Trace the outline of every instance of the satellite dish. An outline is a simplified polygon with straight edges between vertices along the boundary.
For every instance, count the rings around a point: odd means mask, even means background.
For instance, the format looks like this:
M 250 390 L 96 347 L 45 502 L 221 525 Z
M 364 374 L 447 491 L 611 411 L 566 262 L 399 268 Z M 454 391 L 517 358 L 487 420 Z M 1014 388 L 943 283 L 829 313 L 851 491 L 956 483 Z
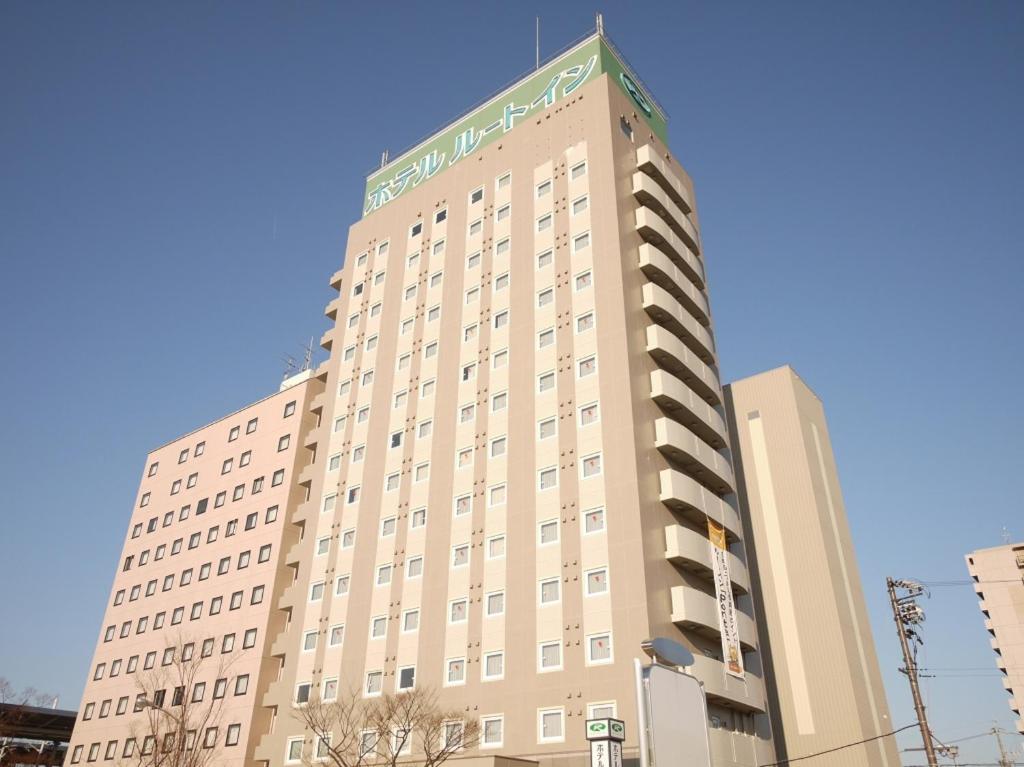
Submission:
M 641 648 L 655 663 L 659 662 L 664 665 L 675 666 L 691 666 L 694 661 L 694 656 L 689 650 L 677 642 L 666 638 L 645 639 L 641 644 Z

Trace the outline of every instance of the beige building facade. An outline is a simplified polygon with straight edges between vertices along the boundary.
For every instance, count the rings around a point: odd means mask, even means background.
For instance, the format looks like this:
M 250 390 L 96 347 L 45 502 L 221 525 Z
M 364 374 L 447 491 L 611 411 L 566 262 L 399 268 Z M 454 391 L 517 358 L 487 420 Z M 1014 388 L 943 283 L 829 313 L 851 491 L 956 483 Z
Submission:
M 997 667 L 1003 674 L 1003 685 L 1008 693 L 1010 710 L 1017 716 L 1016 726 L 1019 733 L 1024 734 L 1024 626 L 1024 543 L 977 550 L 966 556 L 968 570 L 975 583 L 974 589 L 980 599 L 979 604 L 996 658 Z
M 729 384 L 725 389 L 730 425 L 735 442 L 739 494 L 753 562 L 752 571 L 763 651 L 768 659 L 766 676 L 773 735 L 780 760 L 821 752 L 839 745 L 875 738 L 893 730 L 873 640 L 822 402 L 790 367 L 785 366 Z M 830 755 L 830 763 L 844 767 L 898 767 L 900 762 L 894 738 L 883 738 Z
M 173 706 L 183 661 L 197 670 L 190 690 L 180 692 L 197 705 L 216 707 L 221 714 L 193 736 L 199 747 L 218 748 L 218 765 L 252 764 L 252 734 L 268 727 L 268 712 L 261 705 L 262 694 L 277 670 L 268 650 L 280 624 L 273 603 L 286 573 L 280 553 L 297 538 L 288 521 L 301 492 L 296 480 L 308 458 L 301 442 L 315 420 L 309 404 L 323 384 L 307 376 L 273 395 L 152 451 L 147 458 L 68 752 L 68 764 L 140 763 L 142 752 L 162 748 L 162 743 L 145 742 L 159 732 L 145 727 L 146 704 Z
M 313 758 L 317 746 L 295 713 L 305 700 L 351 694 L 369 697 L 423 686 L 438 690 L 443 704 L 488 725 L 473 757 L 510 757 L 581 766 L 588 760 L 584 720 L 609 714 L 626 720 L 626 758 L 638 753 L 632 661 L 647 637 L 670 637 L 694 650 L 692 672 L 705 683 L 715 767 L 748 767 L 774 761 L 754 603 L 740 517 L 692 182 L 665 144 L 665 115 L 604 36 L 594 34 L 370 176 L 363 218 L 351 227 L 342 268 L 329 281 L 338 294 L 325 309 L 330 326 L 320 343 L 330 356 L 293 395 L 288 390 L 203 430 L 212 469 L 238 452 L 221 432 L 258 416 L 252 459 L 264 476 L 278 468 L 275 440 L 293 423 L 276 528 L 261 525 L 272 545 L 265 599 L 249 613 L 257 634 L 259 676 L 250 680 L 235 759 L 247 765 L 291 765 Z M 152 454 L 161 472 L 143 480 L 133 526 L 170 501 L 163 471 L 175 465 L 181 440 Z M 114 733 L 83 719 L 72 746 L 106 742 Z M 201 470 L 195 491 L 211 496 L 235 483 Z M 105 677 L 87 685 L 86 702 L 116 697 L 115 683 Z M 132 569 L 118 574 L 112 598 L 139 578 Z M 294 400 L 301 413 L 282 421 L 283 399 Z M 129 537 L 125 557 L 152 543 Z M 115 652 L 101 637 L 97 664 Z M 112 602 L 104 626 L 123 622 Z M 249 595 L 256 570 L 239 577 Z M 214 617 L 196 625 L 216 634 Z M 124 644 L 116 653 L 143 653 Z

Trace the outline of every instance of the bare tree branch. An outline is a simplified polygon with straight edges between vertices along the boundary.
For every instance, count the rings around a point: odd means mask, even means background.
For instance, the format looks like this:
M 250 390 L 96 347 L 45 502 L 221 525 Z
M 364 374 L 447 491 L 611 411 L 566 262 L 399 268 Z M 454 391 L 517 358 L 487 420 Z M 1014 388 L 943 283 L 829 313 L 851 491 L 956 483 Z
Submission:
M 426 767 L 438 767 L 456 753 L 475 748 L 479 741 L 480 727 L 476 719 L 467 719 L 458 711 L 441 709 L 436 692 L 428 688 L 418 688 L 413 690 L 364 699 L 357 690 L 333 701 L 323 701 L 317 695 L 296 708 L 295 716 L 313 734 L 313 742 L 302 753 L 303 763 L 310 766 L 328 763 L 337 767 L 364 767 L 368 765 L 396 767 L 400 761 L 412 756 L 414 761 Z

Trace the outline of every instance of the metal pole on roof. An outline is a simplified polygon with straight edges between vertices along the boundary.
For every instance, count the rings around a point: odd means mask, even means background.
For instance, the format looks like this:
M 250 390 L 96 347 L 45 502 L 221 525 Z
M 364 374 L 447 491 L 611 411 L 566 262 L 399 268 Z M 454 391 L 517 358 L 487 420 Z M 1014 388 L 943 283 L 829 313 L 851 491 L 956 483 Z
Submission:
M 604 32 L 603 25 L 603 16 L 599 11 L 596 15 L 596 30 L 598 34 L 603 36 Z
M 535 20 L 536 21 L 535 36 L 535 68 L 539 69 L 540 64 L 539 41 L 540 18 L 538 15 Z

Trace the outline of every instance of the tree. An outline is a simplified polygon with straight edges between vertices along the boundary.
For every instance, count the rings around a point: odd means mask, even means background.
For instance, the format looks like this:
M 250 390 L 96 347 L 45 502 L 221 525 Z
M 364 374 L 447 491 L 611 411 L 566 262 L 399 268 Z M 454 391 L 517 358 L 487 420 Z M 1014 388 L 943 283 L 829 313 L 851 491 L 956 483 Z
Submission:
M 439 705 L 437 692 L 427 687 L 365 699 L 356 692 L 330 702 L 315 698 L 299 707 L 294 715 L 313 733 L 314 741 L 311 749 L 303 755 L 303 763 L 310 765 L 327 763 L 340 767 L 359 767 L 374 765 L 394 767 L 411 755 L 421 767 L 438 767 L 458 752 L 475 747 L 479 741 L 480 727 L 476 719 L 467 719 L 457 710 L 445 710 Z
M 56 697 L 50 694 L 41 692 L 30 686 L 19 691 L 7 678 L 0 677 L 0 705 L 0 732 L 0 764 L 18 746 L 23 747 L 27 745 L 40 754 L 50 745 L 47 741 L 32 741 L 28 744 L 24 741 L 16 741 L 11 737 L 11 733 L 17 732 L 19 724 L 24 717 L 26 707 L 56 707 Z
M 130 742 L 126 744 L 120 763 L 133 767 L 203 767 L 217 763 L 220 750 L 229 734 L 222 727 L 223 710 L 229 681 L 229 670 L 238 657 L 236 653 L 218 654 L 219 660 L 213 662 L 214 644 L 212 638 L 199 643 L 179 640 L 166 646 L 160 665 L 137 675 L 137 693 L 133 711 L 139 715 L 132 724 Z

